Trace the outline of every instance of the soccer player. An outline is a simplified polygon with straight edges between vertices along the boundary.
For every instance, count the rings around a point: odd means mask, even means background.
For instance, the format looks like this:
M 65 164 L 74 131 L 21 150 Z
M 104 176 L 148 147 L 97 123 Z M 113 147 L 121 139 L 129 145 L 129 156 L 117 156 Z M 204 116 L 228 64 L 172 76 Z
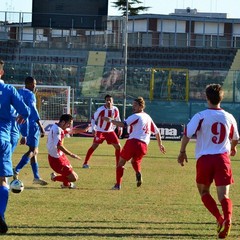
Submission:
M 66 148 L 63 143 L 65 134 L 75 134 L 84 132 L 88 130 L 88 127 L 84 129 L 72 129 L 70 133 L 68 130 L 71 126 L 73 121 L 73 117 L 69 114 L 63 114 L 60 118 L 59 122 L 54 124 L 51 128 L 49 133 L 47 142 L 48 156 L 49 163 L 51 167 L 54 171 L 51 175 L 51 181 L 59 181 L 63 183 L 61 186 L 63 188 L 67 188 L 72 189 L 76 188 L 73 182 L 74 182 L 78 179 L 78 175 L 73 169 L 69 160 L 66 155 L 68 155 L 76 159 L 81 159 L 79 156 L 73 153 Z
M 233 183 L 233 179 L 231 166 L 230 157 L 235 155 L 237 151 L 236 147 L 239 139 L 239 135 L 236 121 L 232 115 L 221 108 L 220 104 L 224 96 L 224 92 L 220 84 L 211 84 L 206 87 L 206 96 L 208 105 L 208 109 L 195 114 L 187 125 L 182 139 L 180 151 L 178 158 L 178 162 L 182 167 L 188 160 L 186 150 L 187 145 L 191 137 L 196 133 L 196 143 L 195 156 L 197 160 L 196 167 L 196 179 L 197 187 L 201 197 L 202 202 L 212 215 L 216 218 L 218 226 L 217 230 L 219 238 L 226 238 L 230 232 L 232 213 L 232 202 L 229 196 L 230 185 Z M 218 199 L 221 204 L 223 215 L 222 215 L 217 206 L 216 202 L 210 193 L 210 187 L 213 181 L 215 181 Z
M 11 122 L 12 122 L 10 135 L 11 137 L 10 139 L 12 147 L 12 155 L 17 145 L 19 139 L 20 133 L 21 131 L 22 136 L 26 137 L 28 133 L 28 131 L 27 127 L 24 127 L 24 128 L 20 125 L 18 124 L 16 120 L 18 115 L 17 111 L 11 106 L 11 108 L 10 112 L 12 117 L 11 118 Z M 4 82 L 1 78 L 4 74 L 4 61 L 0 59 L 0 81 L 1 83 L 5 83 Z M 24 126 L 28 126 L 28 119 L 26 119 L 25 122 Z
M 13 176 L 11 156 L 12 157 L 10 138 L 11 126 L 11 105 L 16 109 L 19 114 L 16 120 L 17 120 L 19 124 L 23 123 L 29 115 L 29 108 L 25 105 L 20 96 L 15 88 L 9 85 L 0 82 L 0 234 L 4 234 L 8 231 L 8 227 L 5 221 L 5 212 L 7 207 L 9 195 L 9 187 L 7 183 L 7 177 Z
M 48 183 L 44 180 L 40 178 L 39 172 L 39 168 L 38 164 L 37 159 L 39 140 L 40 136 L 44 138 L 45 132 L 43 126 L 41 123 L 39 114 L 36 105 L 36 99 L 35 95 L 36 87 L 36 81 L 33 77 L 29 76 L 25 80 L 25 88 L 19 90 L 19 93 L 22 97 L 25 103 L 30 109 L 30 115 L 28 119 L 28 134 L 27 138 L 22 137 L 20 141 L 23 145 L 25 143 L 29 148 L 27 152 L 23 155 L 20 161 L 14 169 L 14 179 L 17 179 L 20 171 L 23 167 L 31 161 L 31 167 L 34 175 L 33 184 L 47 185 Z
M 91 122 L 92 128 L 92 132 L 94 136 L 93 142 L 86 155 L 85 160 L 82 167 L 85 168 L 89 168 L 89 164 L 88 163 L 93 153 L 99 145 L 100 144 L 102 144 L 106 139 L 107 143 L 107 144 L 111 144 L 115 148 L 116 166 L 119 160 L 121 146 L 118 137 L 119 136 L 123 135 L 122 134 L 122 128 L 118 128 L 118 136 L 115 132 L 115 126 L 112 124 L 103 120 L 102 118 L 103 116 L 110 117 L 115 120 L 120 121 L 120 116 L 118 108 L 115 106 L 113 106 L 113 97 L 109 95 L 106 95 L 104 99 L 105 99 L 105 105 L 102 106 L 97 109 L 92 118 Z
M 148 146 L 150 139 L 151 133 L 155 135 L 157 140 L 160 151 L 165 154 L 165 148 L 162 143 L 160 134 L 159 130 L 155 124 L 152 119 L 148 114 L 144 112 L 145 106 L 145 102 L 142 97 L 138 97 L 138 98 L 134 100 L 132 106 L 133 110 L 133 114 L 127 118 L 124 122 L 122 122 L 115 120 L 110 117 L 103 117 L 103 120 L 118 126 L 123 127 L 129 127 L 130 129 L 129 137 L 126 142 L 120 154 L 120 159 L 116 169 L 116 183 L 112 189 L 115 190 L 120 190 L 121 188 L 122 179 L 124 172 L 124 167 L 127 161 L 131 160 L 132 167 L 135 171 L 136 175 L 137 187 L 140 187 L 143 181 L 141 171 L 141 164 L 143 157 L 147 154 Z

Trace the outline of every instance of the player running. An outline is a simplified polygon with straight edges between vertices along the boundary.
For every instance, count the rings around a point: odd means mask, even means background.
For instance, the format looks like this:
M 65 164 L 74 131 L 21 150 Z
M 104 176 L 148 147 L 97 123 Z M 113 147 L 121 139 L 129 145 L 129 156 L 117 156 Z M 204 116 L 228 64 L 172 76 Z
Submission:
M 22 97 L 25 103 L 30 109 L 30 115 L 28 119 L 28 134 L 27 138 L 23 136 L 21 140 L 20 139 L 21 144 L 26 144 L 29 148 L 27 152 L 23 155 L 21 159 L 17 165 L 14 169 L 14 179 L 17 179 L 19 173 L 23 167 L 31 161 L 31 166 L 34 177 L 33 184 L 47 185 L 48 183 L 44 180 L 40 178 L 39 172 L 39 168 L 37 160 L 39 141 L 40 136 L 44 138 L 45 132 L 42 123 L 41 123 L 39 114 L 37 109 L 35 93 L 36 89 L 36 81 L 33 77 L 29 76 L 25 80 L 25 88 L 19 89 L 19 93 Z
M 116 183 L 112 189 L 115 190 L 120 190 L 121 188 L 122 179 L 124 172 L 124 166 L 131 158 L 131 163 L 134 170 L 135 170 L 136 174 L 137 187 L 140 187 L 143 181 L 141 171 L 141 164 L 143 157 L 147 154 L 148 146 L 152 132 L 156 137 L 160 151 L 165 154 L 165 148 L 162 144 L 161 137 L 159 130 L 155 124 L 152 119 L 148 114 L 144 112 L 145 106 L 145 100 L 141 97 L 139 97 L 133 101 L 133 112 L 135 113 L 130 116 L 123 122 L 115 120 L 110 117 L 103 117 L 103 120 L 118 126 L 123 127 L 129 127 L 130 129 L 129 137 L 124 146 L 120 154 L 120 159 L 116 169 Z
M 224 92 L 220 84 L 211 84 L 206 87 L 206 94 L 208 106 L 208 109 L 195 114 L 187 125 L 182 141 L 180 152 L 178 156 L 178 162 L 182 167 L 188 160 L 186 152 L 186 147 L 191 137 L 195 134 L 197 135 L 195 154 L 197 160 L 196 167 L 196 179 L 197 187 L 201 197 L 202 202 L 212 215 L 216 218 L 218 226 L 217 227 L 218 237 L 223 239 L 227 237 L 230 231 L 232 215 L 232 202 L 229 196 L 230 185 L 233 183 L 233 179 L 231 165 L 230 156 L 234 156 L 237 151 L 236 147 L 238 143 L 239 137 L 236 120 L 234 118 L 231 114 L 221 109 L 220 104 L 224 96 Z M 213 181 L 215 181 L 218 199 L 221 204 L 223 215 L 220 212 L 216 202 L 210 194 L 210 187 Z

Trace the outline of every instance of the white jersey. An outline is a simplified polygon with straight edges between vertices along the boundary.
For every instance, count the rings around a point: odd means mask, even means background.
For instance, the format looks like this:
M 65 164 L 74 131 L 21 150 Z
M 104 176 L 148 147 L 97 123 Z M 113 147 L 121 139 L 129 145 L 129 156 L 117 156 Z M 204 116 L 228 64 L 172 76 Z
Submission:
M 227 112 L 222 109 L 207 109 L 194 115 L 188 124 L 185 130 L 185 135 L 190 139 L 195 133 L 197 138 L 196 144 L 195 155 L 197 159 L 203 155 L 227 153 L 230 153 L 231 149 L 231 140 L 239 140 L 239 135 L 235 118 L 231 114 Z
M 102 120 L 102 117 L 109 117 L 115 120 L 120 121 L 121 121 L 118 108 L 114 106 L 111 107 L 113 108 L 108 109 L 105 105 L 100 107 L 99 107 L 94 114 L 94 115 L 91 122 L 92 126 L 93 129 L 97 131 L 104 132 L 112 132 L 115 130 L 116 126 L 109 122 Z
M 130 116 L 125 120 L 125 125 L 126 123 L 129 127 L 129 138 L 127 139 L 138 139 L 146 143 L 147 144 L 149 144 L 151 134 L 155 134 L 159 133 L 159 130 L 155 124 L 152 119 L 147 113 L 143 112 L 139 113 L 135 113 Z
M 57 148 L 57 146 L 62 145 L 63 145 L 63 143 L 64 137 L 67 132 L 61 128 L 56 124 L 53 124 L 50 130 L 48 135 L 47 144 L 48 154 L 53 157 L 56 158 L 58 158 L 64 154 L 62 151 Z

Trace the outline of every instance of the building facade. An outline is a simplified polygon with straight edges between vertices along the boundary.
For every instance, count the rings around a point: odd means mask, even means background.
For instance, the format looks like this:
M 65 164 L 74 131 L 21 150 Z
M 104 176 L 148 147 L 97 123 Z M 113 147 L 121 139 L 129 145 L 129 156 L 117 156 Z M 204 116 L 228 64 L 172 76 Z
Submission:
M 145 14 L 134 16 L 129 16 L 127 24 L 125 17 L 109 16 L 106 24 L 107 29 L 103 31 L 95 30 L 75 29 L 74 25 L 69 29 L 37 28 L 31 26 L 31 13 L 22 13 L 0 12 L 0 57 L 6 62 L 4 79 L 8 82 L 17 84 L 22 82 L 26 75 L 34 75 L 40 84 L 47 85 L 67 85 L 74 89 L 74 102 L 97 102 L 107 93 L 111 93 L 121 106 L 123 98 L 129 100 L 140 95 L 147 99 L 155 114 L 155 108 L 168 106 L 175 102 L 183 104 L 183 119 L 161 120 L 170 122 L 185 121 L 199 108 L 191 106 L 205 102 L 204 89 L 208 83 L 216 82 L 222 84 L 226 90 L 226 104 L 230 104 L 236 113 L 238 111 L 240 79 L 239 75 L 240 67 L 240 19 L 229 19 L 225 13 L 200 13 L 195 9 L 176 9 L 174 13 L 167 15 Z M 89 118 L 89 105 L 86 103 L 85 118 Z M 75 108 L 83 109 L 82 105 Z M 156 113 L 156 118 L 162 117 Z M 184 109 L 188 109 L 186 113 Z

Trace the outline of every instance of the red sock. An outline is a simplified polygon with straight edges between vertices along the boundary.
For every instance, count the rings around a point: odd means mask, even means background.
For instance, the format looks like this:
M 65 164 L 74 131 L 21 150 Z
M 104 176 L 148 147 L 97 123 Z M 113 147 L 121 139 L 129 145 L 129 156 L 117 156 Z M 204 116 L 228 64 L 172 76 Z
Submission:
M 64 183 L 63 181 L 63 185 L 67 187 L 68 187 L 70 186 L 70 182 L 69 181 L 65 181 Z
M 228 220 L 231 221 L 232 213 L 232 203 L 231 199 L 225 198 L 221 201 L 222 211 L 223 209 L 224 220 Z
M 64 182 L 62 183 L 69 182 L 68 178 L 62 175 L 59 175 L 55 177 L 54 180 L 55 181 Z
M 119 185 L 121 185 L 122 181 L 122 179 L 124 171 L 124 166 L 120 166 L 116 168 L 116 183 Z
M 136 173 L 141 172 L 141 166 L 139 162 L 132 161 L 132 164 L 131 162 L 133 169 L 134 169 Z
M 90 147 L 86 155 L 85 159 L 84 164 L 88 164 L 88 162 L 92 155 L 94 151 L 95 150 L 91 147 Z
M 203 195 L 201 199 L 205 206 L 209 211 L 216 219 L 217 220 L 221 218 L 221 215 L 216 203 L 216 202 L 212 197 L 210 194 L 206 194 L 204 195 Z
M 116 150 L 118 149 L 115 150 L 116 162 L 116 166 L 118 166 L 118 164 L 120 157 L 120 149 Z

